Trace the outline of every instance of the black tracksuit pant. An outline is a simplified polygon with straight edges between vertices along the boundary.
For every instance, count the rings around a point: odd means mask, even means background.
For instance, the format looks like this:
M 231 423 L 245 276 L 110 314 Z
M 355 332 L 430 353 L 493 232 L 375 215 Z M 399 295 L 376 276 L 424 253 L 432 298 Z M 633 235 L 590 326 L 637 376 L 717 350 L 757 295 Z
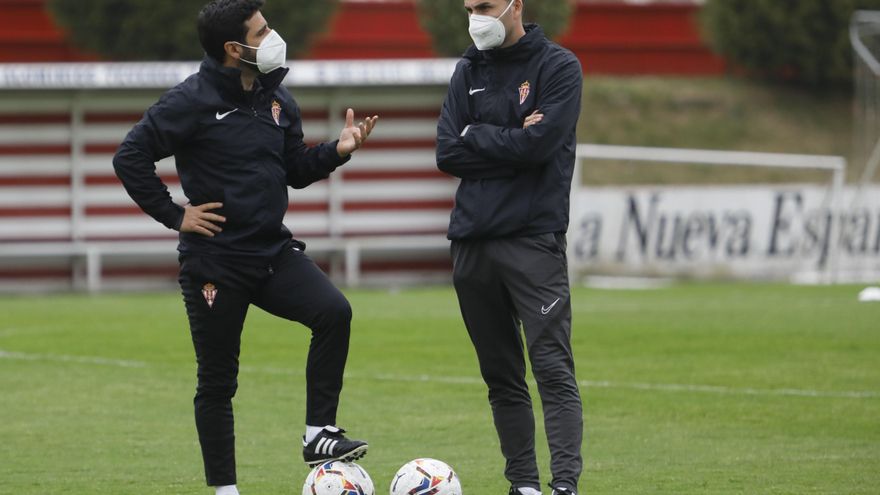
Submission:
M 347 300 L 297 244 L 291 243 L 275 258 L 263 263 L 247 262 L 247 260 L 196 255 L 181 256 L 180 282 L 188 316 L 198 367 L 197 371 L 198 383 L 194 402 L 196 423 L 203 457 L 207 484 L 213 486 L 236 484 L 234 433 L 232 400 L 237 388 L 241 334 L 247 311 L 251 303 L 271 314 L 304 324 L 313 332 L 307 361 L 306 424 L 320 426 L 335 424 L 338 403 L 349 344 L 351 308 Z
M 489 388 L 489 398 L 503 455 L 506 459 L 505 476 L 514 486 L 540 488 L 538 469 L 535 456 L 535 426 L 531 399 L 525 378 L 526 372 L 522 335 L 524 333 L 532 370 L 543 404 L 545 429 L 551 454 L 552 486 L 576 490 L 582 467 L 581 449 L 583 425 L 581 400 L 574 372 L 574 361 L 571 349 L 571 309 L 564 233 L 488 240 L 453 240 L 454 283 L 464 321 L 476 351 L 482 376 Z

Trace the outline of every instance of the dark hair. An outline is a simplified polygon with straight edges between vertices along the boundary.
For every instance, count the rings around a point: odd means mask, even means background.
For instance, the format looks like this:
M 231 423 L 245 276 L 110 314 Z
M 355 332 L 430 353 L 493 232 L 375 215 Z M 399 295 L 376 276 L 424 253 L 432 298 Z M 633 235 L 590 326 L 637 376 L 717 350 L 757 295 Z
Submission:
M 202 8 L 198 17 L 198 32 L 201 45 L 209 56 L 221 63 L 225 60 L 224 43 L 231 41 L 244 43 L 247 31 L 244 23 L 263 7 L 265 0 L 213 0 Z

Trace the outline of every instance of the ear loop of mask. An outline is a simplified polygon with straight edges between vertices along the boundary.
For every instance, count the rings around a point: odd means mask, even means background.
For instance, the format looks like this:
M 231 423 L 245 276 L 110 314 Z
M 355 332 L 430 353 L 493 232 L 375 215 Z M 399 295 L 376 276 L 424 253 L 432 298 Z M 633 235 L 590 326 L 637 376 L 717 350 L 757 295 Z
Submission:
M 507 14 L 507 13 L 515 2 L 517 0 L 511 0 L 507 7 L 497 18 L 499 20 Z

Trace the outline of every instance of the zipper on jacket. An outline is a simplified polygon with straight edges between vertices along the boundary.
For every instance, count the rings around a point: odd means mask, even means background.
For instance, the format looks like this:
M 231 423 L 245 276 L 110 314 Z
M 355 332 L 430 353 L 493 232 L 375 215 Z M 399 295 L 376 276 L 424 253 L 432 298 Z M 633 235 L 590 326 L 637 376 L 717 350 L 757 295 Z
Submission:
M 258 113 L 255 107 L 255 100 L 257 99 L 257 95 L 254 93 L 247 93 L 246 91 L 244 101 L 249 108 L 251 109 L 253 116 L 258 118 Z

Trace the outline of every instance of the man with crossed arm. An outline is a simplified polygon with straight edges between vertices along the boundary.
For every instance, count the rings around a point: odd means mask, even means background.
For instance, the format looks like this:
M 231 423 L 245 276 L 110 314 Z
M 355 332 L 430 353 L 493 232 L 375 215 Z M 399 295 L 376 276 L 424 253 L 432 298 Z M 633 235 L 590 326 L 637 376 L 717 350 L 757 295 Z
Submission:
M 454 266 L 454 283 L 465 324 L 476 351 L 482 375 L 487 385 L 495 424 L 506 462 L 505 475 L 511 484 L 509 495 L 541 495 L 535 452 L 535 423 L 527 384 L 523 336 L 543 404 L 546 433 L 551 451 L 552 495 L 575 495 L 582 468 L 582 405 L 575 376 L 571 342 L 571 307 L 566 255 L 566 233 L 569 220 L 569 198 L 576 151 L 576 126 L 580 112 L 582 69 L 574 54 L 547 39 L 538 25 L 522 25 L 524 0 L 463 0 L 473 43 L 455 69 L 438 125 L 437 164 L 442 171 L 461 178 L 448 230 Z

